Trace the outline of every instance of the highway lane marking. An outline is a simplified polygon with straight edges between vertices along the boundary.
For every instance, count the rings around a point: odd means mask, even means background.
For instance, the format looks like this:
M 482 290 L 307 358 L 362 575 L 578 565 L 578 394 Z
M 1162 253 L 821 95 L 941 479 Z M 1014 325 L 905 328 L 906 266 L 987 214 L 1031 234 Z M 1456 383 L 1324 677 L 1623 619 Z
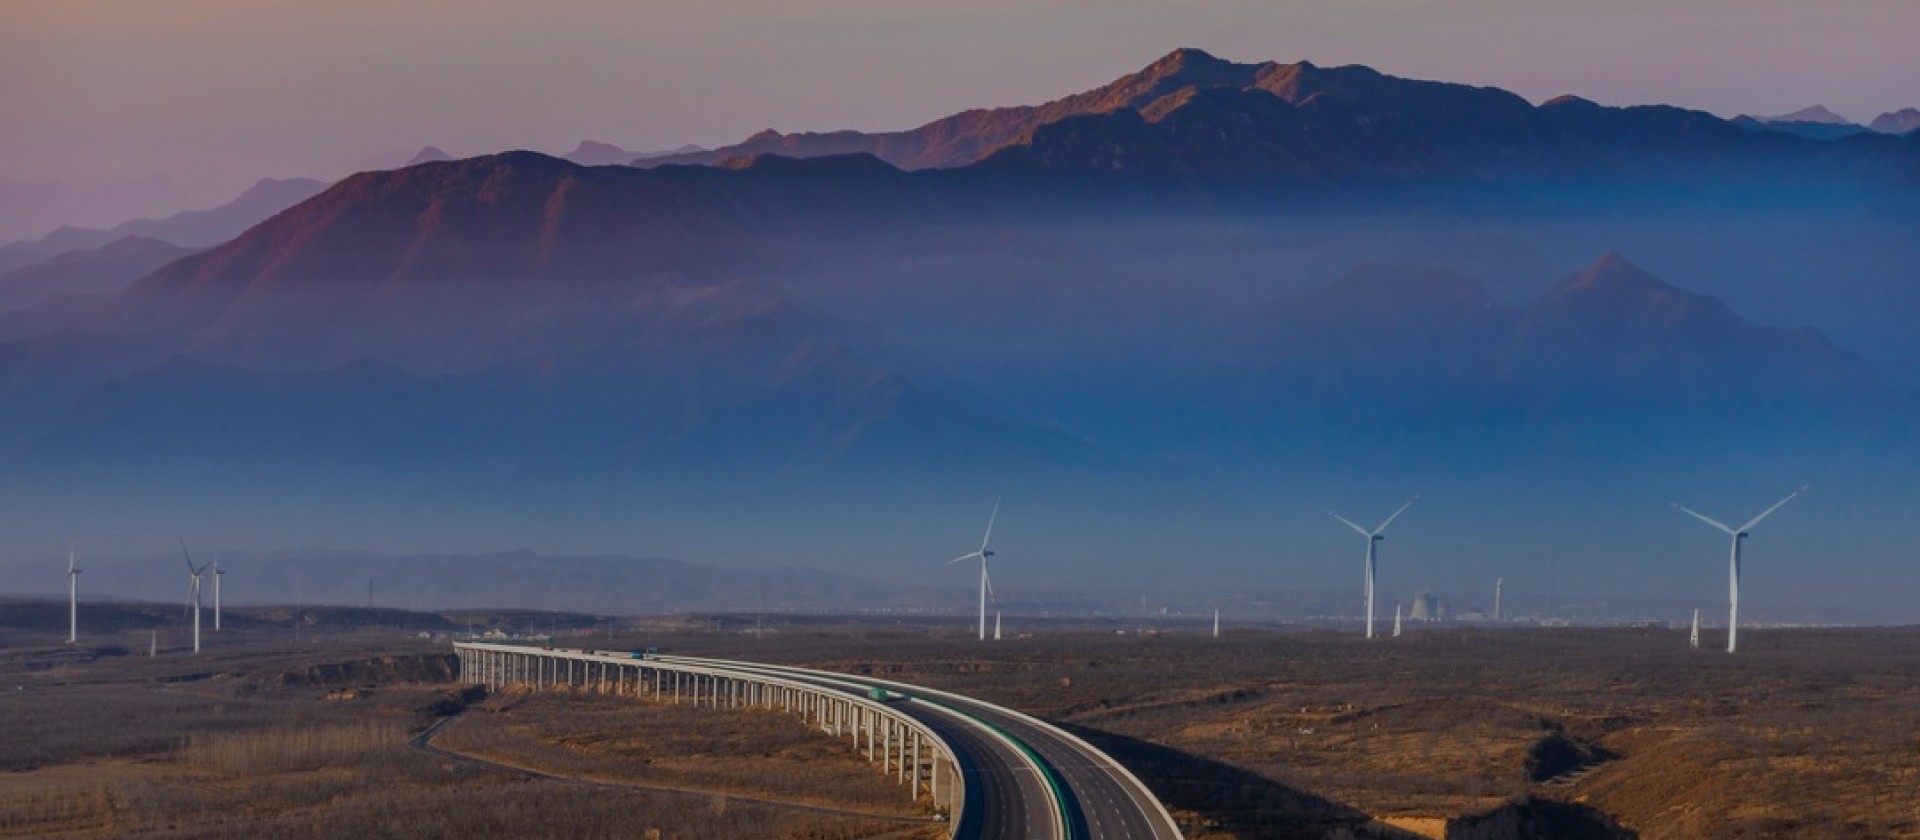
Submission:
M 893 686 L 915 700 L 922 700 L 929 693 L 943 696 L 954 704 L 950 707 L 1011 737 L 1016 730 L 1022 733 L 1014 745 L 1028 751 L 1036 761 L 1042 761 L 1054 780 L 1062 780 L 1069 770 L 1098 771 L 1098 776 L 1121 790 L 1130 807 L 1116 805 L 1107 790 L 1096 792 L 1107 809 L 1115 811 L 1128 838 L 1132 833 L 1123 824 L 1135 812 L 1150 825 L 1160 822 L 1147 804 L 1153 804 L 1175 838 L 1181 837 L 1178 827 L 1149 789 L 1118 762 L 1090 744 L 1044 720 L 981 700 L 921 686 L 895 682 L 866 675 L 824 671 L 791 666 L 686 657 L 659 657 L 664 661 L 682 660 L 698 666 L 737 669 L 844 686 L 869 687 L 880 684 Z M 1036 747 L 1046 742 L 1060 751 L 1089 760 L 1063 765 L 1050 756 L 1042 756 Z M 1083 813 L 1081 818 L 1090 824 L 1105 824 L 1100 813 Z M 1089 789 L 1103 787 L 1098 781 L 1081 778 Z M 1038 772 L 1024 768 L 1015 768 L 1015 772 Z M 1150 833 L 1157 838 L 1161 833 L 1157 828 Z

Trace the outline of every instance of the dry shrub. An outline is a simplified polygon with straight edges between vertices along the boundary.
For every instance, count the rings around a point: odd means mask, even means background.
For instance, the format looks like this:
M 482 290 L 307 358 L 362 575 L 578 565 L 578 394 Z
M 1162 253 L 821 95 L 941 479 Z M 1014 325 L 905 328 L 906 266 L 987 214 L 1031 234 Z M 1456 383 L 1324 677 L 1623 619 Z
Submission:
M 178 752 L 178 760 L 185 764 L 237 774 L 252 775 L 320 769 L 325 766 L 358 763 L 402 747 L 408 736 L 406 723 L 396 720 L 371 720 L 349 723 L 236 733 L 214 732 L 193 734 Z

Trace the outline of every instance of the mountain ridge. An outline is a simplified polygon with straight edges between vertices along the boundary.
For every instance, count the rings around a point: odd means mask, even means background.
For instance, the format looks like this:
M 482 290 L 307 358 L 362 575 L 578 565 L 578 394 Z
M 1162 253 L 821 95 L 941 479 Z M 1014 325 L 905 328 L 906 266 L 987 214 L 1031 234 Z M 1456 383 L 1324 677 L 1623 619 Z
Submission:
M 841 131 L 786 134 L 767 129 L 738 144 L 696 154 L 633 161 L 633 165 L 712 164 L 735 158 L 769 154 L 796 157 L 868 153 L 904 170 L 968 169 L 983 164 L 1003 174 L 1013 169 L 1144 172 L 1192 178 L 1220 168 L 1219 155 L 1270 164 L 1250 174 L 1283 179 L 1327 171 L 1389 181 L 1405 170 L 1458 180 L 1736 177 L 1758 167 L 1777 177 L 1837 157 L 1913 156 L 1911 149 L 1853 144 L 1833 151 L 1796 143 L 1873 134 L 1862 127 L 1826 122 L 1726 121 L 1705 112 L 1667 106 L 1607 107 L 1569 95 L 1535 105 L 1503 89 L 1394 77 L 1364 66 L 1321 67 L 1311 62 L 1240 64 L 1184 47 L 1103 86 L 1035 105 L 968 110 L 904 131 L 873 133 Z M 1290 165 L 1275 163 L 1275 150 L 1307 157 Z M 1132 153 L 1130 162 L 1111 151 L 1117 144 Z M 1914 177 L 1911 162 L 1899 177 Z
M 159 219 L 138 219 L 125 222 L 108 229 L 61 227 L 36 240 L 9 243 L 0 248 L 0 274 L 75 251 L 94 249 L 129 236 L 163 241 L 184 248 L 207 248 L 230 240 L 255 224 L 317 195 L 328 186 L 322 182 L 304 178 L 284 179 L 264 178 L 230 201 L 211 208 L 181 212 Z
M 1875 118 L 1868 127 L 1875 132 L 1886 134 L 1907 135 L 1920 130 L 1920 109 L 1910 107 L 1885 113 Z

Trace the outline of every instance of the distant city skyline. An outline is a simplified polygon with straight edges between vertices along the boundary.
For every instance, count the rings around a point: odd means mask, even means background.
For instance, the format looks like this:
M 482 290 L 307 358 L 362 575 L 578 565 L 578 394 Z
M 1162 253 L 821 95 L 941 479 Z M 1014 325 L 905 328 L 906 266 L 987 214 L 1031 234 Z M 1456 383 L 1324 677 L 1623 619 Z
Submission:
M 968 108 L 1036 103 L 1103 84 L 1177 47 L 1194 46 L 1233 60 L 1364 64 L 1398 75 L 1503 87 L 1535 101 L 1570 92 L 1613 106 L 1663 102 L 1720 114 L 1780 115 L 1818 102 L 1862 124 L 1883 112 L 1920 104 L 1920 69 L 1908 42 L 1920 25 L 1920 5 L 1896 0 L 1708 0 L 1677 5 L 1649 0 L 1593 0 L 1548 4 L 1512 0 L 1315 2 L 1168 0 L 937 3 L 834 0 L 803 5 L 741 0 L 704 4 L 620 4 L 582 0 L 534 5 L 488 0 L 413 2 L 400 7 L 361 1 L 263 3 L 235 0 L 156 0 L 140 3 L 29 0 L 0 6 L 0 112 L 0 179 L 91 182 L 166 174 L 208 197 L 231 193 L 260 177 L 334 177 L 430 144 L 462 156 L 515 147 L 560 152 L 587 138 L 641 150 L 732 143 L 757 130 L 900 129 Z

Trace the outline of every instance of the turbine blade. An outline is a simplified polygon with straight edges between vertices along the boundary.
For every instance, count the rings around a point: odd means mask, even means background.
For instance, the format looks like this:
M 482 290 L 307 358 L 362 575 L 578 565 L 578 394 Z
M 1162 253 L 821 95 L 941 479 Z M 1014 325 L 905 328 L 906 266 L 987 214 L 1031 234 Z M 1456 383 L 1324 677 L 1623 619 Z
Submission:
M 1384 532 L 1393 522 L 1413 504 L 1419 497 L 1416 495 L 1397 510 L 1374 530 L 1369 536 L 1380 534 Z
M 68 573 L 71 574 L 75 571 L 75 566 L 76 564 L 74 547 L 70 546 L 68 569 Z
M 1364 537 L 1371 537 L 1372 535 L 1365 529 L 1352 521 L 1345 518 L 1336 513 L 1329 511 L 1331 516 Z
M 998 604 L 991 581 L 990 572 L 987 567 L 986 561 L 983 558 L 983 579 L 989 602 Z
M 996 497 L 996 501 L 994 505 L 985 531 L 980 549 L 980 553 L 984 553 L 987 549 L 994 523 L 997 517 L 997 510 L 1001 500 L 1000 497 Z
M 1728 534 L 1736 534 L 1737 532 L 1732 528 L 1717 520 L 1685 507 L 1677 503 L 1673 503 L 1673 507 L 1682 512 L 1692 516 Z
M 178 538 L 183 552 L 183 556 L 191 574 L 198 575 L 204 567 L 196 567 L 191 558 L 191 556 L 184 542 L 183 538 Z
M 1790 501 L 1808 489 L 1809 485 L 1804 485 L 1768 508 L 1741 527 L 1742 532 L 1749 531 L 1766 518 Z
M 977 551 L 954 558 L 948 562 L 951 564 L 980 557 L 983 555 Z

